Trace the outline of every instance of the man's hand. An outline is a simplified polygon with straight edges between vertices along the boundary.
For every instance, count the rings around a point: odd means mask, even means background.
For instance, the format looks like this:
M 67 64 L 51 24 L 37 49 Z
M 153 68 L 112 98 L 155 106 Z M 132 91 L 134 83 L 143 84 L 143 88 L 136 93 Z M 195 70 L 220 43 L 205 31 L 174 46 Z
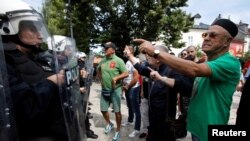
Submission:
M 162 78 L 162 76 L 156 71 L 149 67 L 147 68 L 151 71 L 150 74 L 151 79 L 156 80 L 161 80 Z
M 127 91 L 128 89 L 128 84 L 124 84 L 122 88 L 123 88 L 124 91 Z
M 55 74 L 51 76 L 47 77 L 47 79 L 51 81 L 57 85 L 62 85 L 63 84 L 65 80 L 64 71 L 62 70 L 57 74 Z
M 80 72 L 81 77 L 84 78 L 88 78 L 86 77 L 90 74 L 84 69 L 81 69 Z
M 112 87 L 115 88 L 117 80 L 115 76 L 112 80 Z
M 147 54 L 152 57 L 154 56 L 154 52 L 155 48 L 154 47 L 151 43 L 151 42 L 148 41 L 143 39 L 134 39 L 133 41 L 140 44 L 139 47 L 140 52 L 146 54 Z
M 124 52 L 125 56 L 129 58 L 132 56 L 133 56 L 133 55 L 130 50 L 128 46 L 126 46 L 123 52 Z
M 151 72 L 150 73 L 150 77 L 154 80 L 159 80 L 163 82 L 170 87 L 173 88 L 175 84 L 175 79 L 166 77 L 167 76 L 161 76 L 158 72 L 154 70 L 149 67 L 148 68 Z
M 80 93 L 83 94 L 87 91 L 86 90 L 85 87 L 80 87 Z

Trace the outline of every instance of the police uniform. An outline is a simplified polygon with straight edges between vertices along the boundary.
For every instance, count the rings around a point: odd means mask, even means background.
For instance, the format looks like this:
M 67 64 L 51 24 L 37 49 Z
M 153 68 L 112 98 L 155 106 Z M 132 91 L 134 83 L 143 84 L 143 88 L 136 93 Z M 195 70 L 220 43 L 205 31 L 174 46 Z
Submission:
M 18 50 L 13 48 L 14 49 L 5 50 L 5 56 L 7 63 L 7 67 L 9 80 L 9 84 L 11 92 L 15 114 L 17 129 L 20 140 L 32 139 L 33 138 L 47 136 L 53 137 L 59 140 L 67 140 L 66 128 L 64 123 L 61 105 L 58 90 L 58 86 L 51 81 L 46 79 L 49 76 L 53 74 L 53 70 L 46 60 L 40 58 L 36 58 L 40 55 L 32 55 L 28 57 Z

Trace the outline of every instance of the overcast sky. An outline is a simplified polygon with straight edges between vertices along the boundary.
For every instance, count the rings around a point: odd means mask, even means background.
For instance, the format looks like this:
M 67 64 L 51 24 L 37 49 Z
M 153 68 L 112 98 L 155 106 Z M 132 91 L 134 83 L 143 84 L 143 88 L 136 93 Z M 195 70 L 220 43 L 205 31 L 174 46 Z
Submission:
M 188 3 L 188 7 L 185 7 L 184 10 L 193 15 L 199 13 L 201 16 L 200 22 L 202 22 L 206 24 L 211 24 L 216 17 L 220 14 L 221 14 L 223 18 L 227 18 L 230 17 L 230 19 L 236 23 L 239 23 L 240 20 L 245 23 L 250 24 L 250 0 L 188 0 L 187 5 Z M 43 0 L 23 0 L 31 5 L 36 9 L 40 10 L 41 8 L 41 4 Z
M 38 10 L 40 10 L 42 6 L 42 1 L 46 1 L 44 0 L 22 0 L 24 1 L 31 5 L 32 7 Z
M 222 15 L 222 18 L 226 18 L 230 17 L 230 19 L 236 23 L 239 23 L 240 20 L 245 23 L 250 24 L 250 0 L 188 0 L 188 7 L 183 9 L 188 12 L 186 13 L 192 13 L 190 14 L 194 15 L 198 13 L 201 15 L 200 23 L 201 22 L 208 24 L 211 24 L 216 17 L 220 14 Z

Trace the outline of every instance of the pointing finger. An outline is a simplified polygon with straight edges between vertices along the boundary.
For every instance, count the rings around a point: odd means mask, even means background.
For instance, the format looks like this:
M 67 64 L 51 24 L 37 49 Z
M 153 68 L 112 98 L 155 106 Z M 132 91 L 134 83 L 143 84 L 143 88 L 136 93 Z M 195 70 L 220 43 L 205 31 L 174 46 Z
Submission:
M 147 67 L 151 72 L 154 71 L 152 68 L 148 67 Z

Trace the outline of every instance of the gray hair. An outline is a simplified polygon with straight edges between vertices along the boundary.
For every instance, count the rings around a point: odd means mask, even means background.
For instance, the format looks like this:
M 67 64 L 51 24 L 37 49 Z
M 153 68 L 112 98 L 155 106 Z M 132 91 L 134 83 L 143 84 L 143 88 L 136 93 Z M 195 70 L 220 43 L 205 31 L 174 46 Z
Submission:
M 168 54 L 169 51 L 168 47 L 164 45 L 154 45 L 156 46 L 153 46 L 161 51 L 167 52 Z

